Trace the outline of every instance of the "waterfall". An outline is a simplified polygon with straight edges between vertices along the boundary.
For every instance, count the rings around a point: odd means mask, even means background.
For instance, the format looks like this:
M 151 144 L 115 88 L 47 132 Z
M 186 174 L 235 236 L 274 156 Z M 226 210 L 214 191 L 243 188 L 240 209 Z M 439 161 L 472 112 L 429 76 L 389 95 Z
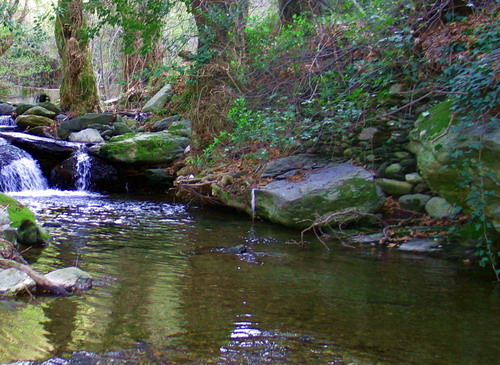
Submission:
M 13 161 L 0 169 L 0 191 L 5 192 L 16 192 L 28 190 L 44 190 L 48 188 L 48 184 L 39 167 L 38 163 L 26 153 L 26 156 L 25 156 Z
M 76 158 L 76 165 L 75 186 L 78 191 L 88 191 L 90 184 L 90 180 L 91 174 L 90 172 L 92 164 L 91 158 L 88 154 L 88 150 L 85 145 L 81 145 L 77 151 L 75 156 Z

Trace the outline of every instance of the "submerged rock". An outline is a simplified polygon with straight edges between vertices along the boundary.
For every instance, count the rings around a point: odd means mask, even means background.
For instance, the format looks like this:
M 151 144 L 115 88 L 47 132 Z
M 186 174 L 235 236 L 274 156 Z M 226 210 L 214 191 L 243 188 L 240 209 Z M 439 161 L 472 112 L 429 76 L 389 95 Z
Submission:
M 60 286 L 69 291 L 76 291 L 87 290 L 92 287 L 92 279 L 90 275 L 82 270 L 78 268 L 74 267 L 65 268 L 53 271 L 45 275 L 45 278 L 49 280 L 56 285 Z
M 363 168 L 346 163 L 331 164 L 321 169 L 311 171 L 304 173 L 302 181 L 295 182 L 287 180 L 276 180 L 255 191 L 255 200 L 256 214 L 273 222 L 296 228 L 306 228 L 318 219 L 323 219 L 331 214 L 348 210 L 356 210 L 361 213 L 375 213 L 384 205 L 385 197 L 378 186 L 374 182 L 371 174 Z
M 4 270 L 0 270 L 0 295 L 5 295 L 14 296 L 26 291 L 27 290 L 32 291 L 36 284 L 27 274 L 18 270 L 13 268 L 11 268 Z
M 398 249 L 402 251 L 408 251 L 413 252 L 426 253 L 442 251 L 440 247 L 442 241 L 437 241 L 433 239 L 423 239 L 417 238 L 404 243 L 400 245 Z

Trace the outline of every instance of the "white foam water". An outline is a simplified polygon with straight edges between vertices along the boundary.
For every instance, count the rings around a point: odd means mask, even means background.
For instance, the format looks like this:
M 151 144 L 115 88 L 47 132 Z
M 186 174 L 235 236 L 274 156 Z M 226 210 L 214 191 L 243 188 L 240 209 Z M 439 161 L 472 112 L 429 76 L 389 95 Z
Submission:
M 87 148 L 82 144 L 76 153 L 76 167 L 75 186 L 78 191 L 88 191 L 90 186 L 91 169 L 92 163 L 91 159 L 87 152 Z
M 47 181 L 43 175 L 37 162 L 30 157 L 23 157 L 16 160 L 1 169 L 0 174 L 0 191 L 7 192 L 16 192 L 28 190 L 43 190 L 48 189 L 48 185 Z

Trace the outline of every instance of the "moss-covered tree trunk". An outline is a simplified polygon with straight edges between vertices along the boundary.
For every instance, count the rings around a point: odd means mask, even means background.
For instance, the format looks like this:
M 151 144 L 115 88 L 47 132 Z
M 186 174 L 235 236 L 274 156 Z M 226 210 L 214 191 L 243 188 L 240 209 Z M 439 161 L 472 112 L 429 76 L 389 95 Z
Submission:
M 238 80 L 237 69 L 243 69 L 245 47 L 244 36 L 244 29 L 248 12 L 249 0 L 192 0 L 191 5 L 191 11 L 194 16 L 198 32 L 197 73 L 187 92 L 190 97 L 190 114 L 193 124 L 193 132 L 192 147 L 194 151 L 200 150 L 212 141 L 220 132 L 229 128 L 226 116 L 231 103 L 237 96 L 242 86 Z
M 60 90 L 60 97 L 61 107 L 76 114 L 82 114 L 86 112 L 96 112 L 100 111 L 98 92 L 95 76 L 92 65 L 92 59 L 89 47 L 89 42 L 85 37 L 83 31 L 86 25 L 83 10 L 83 5 L 82 0 L 59 0 L 58 3 L 55 27 L 55 36 L 58 49 L 62 62 L 63 78 Z

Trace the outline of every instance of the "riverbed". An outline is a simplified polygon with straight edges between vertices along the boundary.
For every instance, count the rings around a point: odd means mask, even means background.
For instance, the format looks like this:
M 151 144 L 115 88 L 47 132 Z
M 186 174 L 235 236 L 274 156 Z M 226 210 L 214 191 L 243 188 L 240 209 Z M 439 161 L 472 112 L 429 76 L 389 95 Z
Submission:
M 93 354 L 110 363 L 167 364 L 494 364 L 500 357 L 500 288 L 480 273 L 475 273 L 464 265 L 446 260 L 377 249 L 351 249 L 331 240 L 328 251 L 312 236 L 305 245 L 298 244 L 300 233 L 279 226 L 253 220 L 231 211 L 188 206 L 156 197 L 109 196 L 76 193 L 70 195 L 22 196 L 17 198 L 30 207 L 52 234 L 53 240 L 49 248 L 28 250 L 24 255 L 36 269 L 44 272 L 68 266 L 77 266 L 90 273 L 95 280 L 93 289 L 69 297 L 33 298 L 0 301 L 0 363 L 28 360 L 40 361 L 57 357 L 70 358 L 80 351 Z M 228 252 L 225 248 L 246 245 L 245 253 Z

